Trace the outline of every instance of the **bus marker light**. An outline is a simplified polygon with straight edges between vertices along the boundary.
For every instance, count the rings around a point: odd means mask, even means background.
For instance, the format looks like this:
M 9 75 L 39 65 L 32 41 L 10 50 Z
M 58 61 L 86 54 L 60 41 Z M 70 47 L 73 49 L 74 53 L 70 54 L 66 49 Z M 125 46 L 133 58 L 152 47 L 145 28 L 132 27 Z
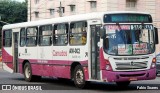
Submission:
M 87 72 L 87 68 L 85 67 L 84 66 L 84 71 Z
M 156 63 L 156 58 L 153 58 L 152 61 L 152 63 Z

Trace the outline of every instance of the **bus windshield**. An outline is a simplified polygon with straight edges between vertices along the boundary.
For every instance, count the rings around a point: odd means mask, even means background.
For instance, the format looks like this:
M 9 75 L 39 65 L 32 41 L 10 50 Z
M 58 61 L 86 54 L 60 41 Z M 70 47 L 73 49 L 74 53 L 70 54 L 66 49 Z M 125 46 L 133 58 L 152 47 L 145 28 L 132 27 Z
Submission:
M 107 54 L 116 55 L 138 55 L 149 54 L 153 53 L 155 48 L 154 41 L 153 36 L 154 38 L 153 29 L 153 25 L 148 24 L 148 25 L 130 25 L 119 25 L 115 24 L 117 25 L 107 25 L 103 26 L 106 28 L 106 36 L 103 43 L 104 49 Z

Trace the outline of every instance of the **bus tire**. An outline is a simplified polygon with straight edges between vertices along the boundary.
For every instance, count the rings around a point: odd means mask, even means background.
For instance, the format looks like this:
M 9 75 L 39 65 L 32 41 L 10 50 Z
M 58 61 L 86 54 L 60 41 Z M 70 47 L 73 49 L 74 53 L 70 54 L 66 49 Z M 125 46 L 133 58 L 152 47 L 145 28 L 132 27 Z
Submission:
M 30 82 L 34 80 L 34 76 L 32 75 L 32 71 L 30 63 L 27 62 L 24 66 L 24 77 L 26 81 Z
M 73 74 L 74 82 L 75 86 L 79 88 L 84 88 L 85 86 L 86 81 L 85 83 L 85 77 L 83 69 L 81 65 L 77 65 L 74 70 L 74 76 Z
M 127 87 L 130 83 L 130 81 L 126 81 L 124 82 L 116 82 L 117 86 L 122 87 Z

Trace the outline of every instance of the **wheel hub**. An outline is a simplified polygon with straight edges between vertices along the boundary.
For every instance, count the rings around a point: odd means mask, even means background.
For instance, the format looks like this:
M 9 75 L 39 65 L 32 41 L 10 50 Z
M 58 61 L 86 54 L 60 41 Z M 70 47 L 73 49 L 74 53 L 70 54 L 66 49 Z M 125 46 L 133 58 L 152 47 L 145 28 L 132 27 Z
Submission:
M 83 77 L 84 79 L 83 74 L 84 73 L 80 70 L 79 69 L 76 73 L 76 80 L 78 84 L 82 84 L 83 82 Z
M 25 72 L 26 77 L 29 78 L 31 73 L 30 69 L 28 68 L 30 67 L 26 67 Z

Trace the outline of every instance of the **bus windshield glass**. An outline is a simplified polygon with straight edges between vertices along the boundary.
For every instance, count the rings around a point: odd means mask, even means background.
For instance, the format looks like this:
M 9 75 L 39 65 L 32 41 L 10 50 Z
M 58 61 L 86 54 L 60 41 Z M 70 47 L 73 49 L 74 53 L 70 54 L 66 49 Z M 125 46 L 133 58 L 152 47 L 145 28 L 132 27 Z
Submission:
M 103 43 L 104 49 L 107 54 L 116 55 L 138 55 L 149 54 L 153 53 L 155 48 L 154 41 L 153 36 L 154 38 L 153 29 L 153 25 L 147 24 L 149 25 L 135 25 L 137 24 L 129 25 L 119 25 L 115 24 L 117 25 L 106 25 L 104 26 L 106 30 L 106 36 Z

